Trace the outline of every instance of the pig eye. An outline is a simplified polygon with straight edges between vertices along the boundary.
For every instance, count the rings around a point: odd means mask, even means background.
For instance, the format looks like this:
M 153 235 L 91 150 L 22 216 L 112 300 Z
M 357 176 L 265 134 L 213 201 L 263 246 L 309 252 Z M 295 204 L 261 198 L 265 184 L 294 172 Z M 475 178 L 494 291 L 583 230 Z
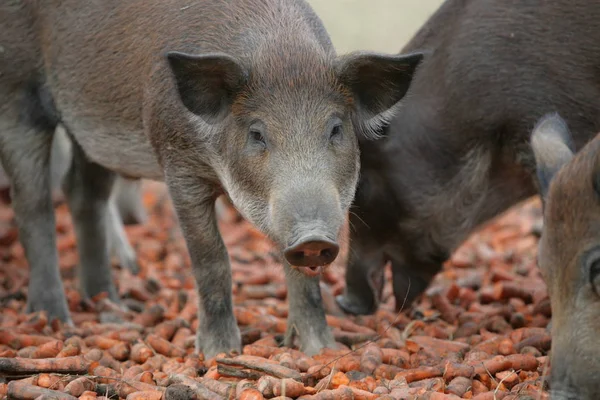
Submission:
M 330 140 L 333 140 L 341 136 L 342 132 L 342 125 L 338 123 L 332 127 L 330 134 Z
M 264 137 L 261 131 L 255 128 L 251 128 L 249 132 L 249 138 L 252 143 L 255 144 L 265 147 L 266 147 L 266 142 Z
M 595 293 L 600 296 L 600 259 L 597 259 L 591 263 L 589 271 L 589 276 L 590 282 Z

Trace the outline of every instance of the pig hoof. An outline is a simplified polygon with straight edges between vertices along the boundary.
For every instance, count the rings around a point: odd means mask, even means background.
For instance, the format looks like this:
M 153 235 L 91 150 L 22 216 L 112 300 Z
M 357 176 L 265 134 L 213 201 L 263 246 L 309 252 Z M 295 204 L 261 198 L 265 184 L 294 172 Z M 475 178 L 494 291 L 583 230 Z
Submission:
M 371 314 L 375 311 L 372 306 L 360 301 L 353 296 L 347 295 L 340 295 L 336 296 L 336 302 L 338 305 L 345 313 L 355 315 L 367 315 Z
M 124 268 L 130 271 L 133 275 L 137 275 L 139 273 L 140 269 L 139 262 L 138 264 L 137 258 L 134 253 L 134 255 L 123 255 L 119 257 L 118 257 L 120 265 Z
M 291 321 L 288 321 L 289 327 L 284 338 L 284 346 L 289 347 L 293 347 L 295 338 L 299 338 L 299 350 L 310 356 L 317 354 L 324 348 L 335 348 L 336 343 L 329 327 L 326 324 L 320 332 L 316 331 L 317 324 L 313 325 L 311 330 L 306 325 L 304 330 L 302 330 L 308 334 L 303 335 L 302 332 L 298 332 L 298 326 Z
M 45 299 L 41 298 L 37 299 L 32 299 L 30 298 L 27 303 L 26 308 L 26 313 L 31 313 L 41 311 L 47 311 L 49 320 L 57 319 L 67 325 L 73 326 L 74 325 L 71 318 L 65 298 Z
M 236 325 L 234 330 L 229 332 L 215 333 L 210 334 L 198 332 L 196 339 L 196 351 L 204 354 L 204 358 L 207 360 L 214 357 L 220 353 L 229 353 L 234 352 L 241 353 L 241 334 L 239 329 Z
M 305 340 L 301 340 L 300 350 L 309 356 L 317 355 L 323 348 L 334 348 L 336 343 L 332 336 L 330 332 L 327 333 L 329 334 L 324 337 L 312 337 Z
M 137 209 L 133 210 L 126 210 L 120 209 L 120 214 L 124 225 L 134 225 L 143 224 L 148 220 L 148 216 L 145 210 L 141 210 Z

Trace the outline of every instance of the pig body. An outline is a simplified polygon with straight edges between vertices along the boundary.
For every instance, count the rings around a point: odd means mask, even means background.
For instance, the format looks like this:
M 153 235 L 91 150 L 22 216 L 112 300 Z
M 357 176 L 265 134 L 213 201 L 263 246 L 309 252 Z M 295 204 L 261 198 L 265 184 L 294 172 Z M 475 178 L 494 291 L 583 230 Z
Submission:
M 348 312 L 362 314 L 374 313 L 379 302 L 383 283 L 383 266 L 389 261 L 392 265 L 394 290 L 397 306 L 407 305 L 424 290 L 454 250 L 477 228 L 519 201 L 536 194 L 533 155 L 528 143 L 531 130 L 539 118 L 549 112 L 558 111 L 570 126 L 576 149 L 580 148 L 600 130 L 600 37 L 595 21 L 600 17 L 600 4 L 581 0 L 538 1 L 446 0 L 402 51 L 427 50 L 428 54 L 416 73 L 410 90 L 401 107 L 384 131 L 383 139 L 375 141 L 361 140 L 361 177 L 351 215 L 350 255 L 346 275 L 346 292 L 337 298 L 339 305 Z
M 537 174 L 544 207 L 544 225 L 538 249 L 538 264 L 547 283 L 552 308 L 551 387 L 552 400 L 567 400 L 571 399 L 592 400 L 600 397 L 597 375 L 600 360 L 598 352 L 600 342 L 598 338 L 600 315 L 600 236 L 597 231 L 600 221 L 600 135 L 598 135 L 576 153 L 573 138 L 565 121 L 557 114 L 549 114 L 541 119 L 533 131 L 531 142 L 536 161 Z
M 87 296 L 104 290 L 117 299 L 107 262 L 107 206 L 116 175 L 166 181 L 187 244 L 199 295 L 198 348 L 208 357 L 241 347 L 239 329 L 233 314 L 231 274 L 227 252 L 217 228 L 214 199 L 225 192 L 239 211 L 272 238 L 283 249 L 290 307 L 286 344 L 299 336 L 301 349 L 311 354 L 334 343 L 322 308 L 317 275 L 322 267 L 334 261 L 338 252 L 337 237 L 355 192 L 359 169 L 358 135 L 372 136 L 389 117 L 392 108 L 407 92 L 413 71 L 423 57 L 418 53 L 397 56 L 358 52 L 338 58 L 322 24 L 306 2 L 299 0 L 141 0 L 100 2 L 13 0 L 0 4 L 0 44 L 0 95 L 4 96 L 0 113 L 0 159 L 12 182 L 13 205 L 31 273 L 28 302 L 29 310 L 47 309 L 52 317 L 70 320 L 58 271 L 48 174 L 48 156 L 55 125 L 63 124 L 73 141 L 73 161 L 63 184 L 74 222 L 82 268 L 80 283 Z

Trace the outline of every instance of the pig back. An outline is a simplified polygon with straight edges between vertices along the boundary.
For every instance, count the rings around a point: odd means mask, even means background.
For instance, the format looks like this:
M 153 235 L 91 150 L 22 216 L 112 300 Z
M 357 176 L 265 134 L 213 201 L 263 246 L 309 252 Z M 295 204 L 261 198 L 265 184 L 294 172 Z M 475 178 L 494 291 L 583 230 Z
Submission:
M 572 129 L 578 149 L 600 129 L 600 32 L 596 27 L 600 12 L 600 3 L 581 0 L 558 0 L 550 2 L 539 0 L 476 1 L 472 0 L 447 0 L 402 50 L 429 49 L 432 53 L 413 80 L 412 92 L 417 102 L 436 103 L 433 111 L 439 124 L 448 132 L 460 132 L 462 142 L 488 140 L 505 143 L 510 146 L 523 145 L 527 142 L 531 128 L 539 118 L 547 112 L 560 111 Z

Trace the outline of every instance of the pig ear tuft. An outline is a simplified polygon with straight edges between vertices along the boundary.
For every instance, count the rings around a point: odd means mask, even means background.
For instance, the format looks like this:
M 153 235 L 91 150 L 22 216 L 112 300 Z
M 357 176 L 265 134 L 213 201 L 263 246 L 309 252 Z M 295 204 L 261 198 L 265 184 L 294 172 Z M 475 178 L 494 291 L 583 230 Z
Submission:
M 210 124 L 218 123 L 228 115 L 236 94 L 244 84 L 247 74 L 239 62 L 229 55 L 221 53 L 215 53 L 199 55 L 186 54 L 181 52 L 171 51 L 166 54 L 167 59 L 175 80 L 180 98 L 186 108 L 191 112 L 199 116 Z
M 552 179 L 559 170 L 573 158 L 574 152 L 574 147 L 568 127 L 565 121 L 556 113 L 550 113 L 542 117 L 537 123 L 532 132 L 530 143 L 534 154 L 536 165 L 536 172 L 542 197 L 545 198 Z
M 337 70 L 340 81 L 349 88 L 354 97 L 355 111 L 355 118 L 364 134 L 368 137 L 377 137 L 379 129 L 389 121 L 393 115 L 392 107 L 398 103 L 406 94 L 409 89 L 415 70 L 424 57 L 425 53 L 417 52 L 407 54 L 393 55 L 365 52 L 355 52 L 344 56 L 338 61 Z

